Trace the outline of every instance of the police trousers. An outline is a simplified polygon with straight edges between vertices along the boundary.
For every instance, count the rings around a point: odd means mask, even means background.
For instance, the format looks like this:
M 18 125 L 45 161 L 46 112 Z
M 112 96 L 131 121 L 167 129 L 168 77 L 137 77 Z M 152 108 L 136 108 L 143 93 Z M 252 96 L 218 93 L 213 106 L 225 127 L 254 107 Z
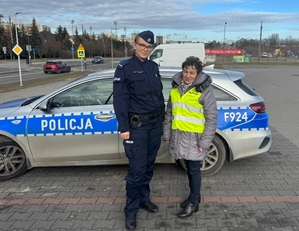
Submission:
M 184 160 L 187 170 L 188 180 L 189 178 L 189 183 L 190 193 L 188 198 L 190 203 L 197 205 L 200 198 L 201 182 L 201 169 L 200 171 L 201 165 L 201 161 L 198 161 Z
M 126 216 L 136 215 L 139 209 L 139 204 L 144 203 L 149 201 L 150 193 L 150 182 L 153 176 L 154 164 L 156 156 L 161 144 L 162 126 L 162 115 L 159 118 L 147 121 L 142 121 L 141 126 L 135 129 L 130 129 L 130 140 L 125 140 L 123 142 L 126 155 L 129 161 L 129 168 L 126 178 L 125 176 L 126 184 L 126 198 L 127 196 L 126 205 L 124 211 Z

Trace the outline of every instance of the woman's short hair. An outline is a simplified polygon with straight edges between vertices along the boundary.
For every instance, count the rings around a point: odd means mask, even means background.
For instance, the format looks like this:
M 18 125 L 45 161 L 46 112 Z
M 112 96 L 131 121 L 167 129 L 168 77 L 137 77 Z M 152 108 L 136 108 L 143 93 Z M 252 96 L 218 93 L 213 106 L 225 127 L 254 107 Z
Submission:
M 197 70 L 197 74 L 199 74 L 202 70 L 203 68 L 201 60 L 197 57 L 193 56 L 188 56 L 190 57 L 187 57 L 185 61 L 182 64 L 182 69 L 184 69 L 186 67 L 190 66 L 194 66 Z

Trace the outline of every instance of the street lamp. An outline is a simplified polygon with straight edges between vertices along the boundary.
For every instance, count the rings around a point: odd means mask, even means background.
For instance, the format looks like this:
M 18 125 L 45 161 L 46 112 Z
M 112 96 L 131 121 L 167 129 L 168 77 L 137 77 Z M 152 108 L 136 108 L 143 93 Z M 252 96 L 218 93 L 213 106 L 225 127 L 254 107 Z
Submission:
M 74 59 L 74 48 L 73 43 L 74 45 L 73 38 L 73 25 L 75 21 L 73 20 L 71 20 L 72 28 L 72 42 L 71 40 L 72 46 L 71 48 L 72 52 L 72 59 Z
M 115 29 L 116 39 L 117 41 L 117 27 L 116 29 L 117 25 L 117 21 L 114 21 Z
M 19 45 L 18 42 L 18 36 L 17 27 L 16 16 L 19 14 L 21 14 L 21 12 L 17 12 L 13 15 L 15 15 L 15 24 L 16 38 L 16 44 Z
M 125 58 L 127 58 L 127 53 L 126 40 L 127 42 L 126 37 L 126 27 L 124 27 L 125 35 L 125 39 L 124 37 L 125 41 Z
M 112 30 L 115 29 L 115 30 L 117 34 L 117 27 L 116 29 L 117 23 L 117 21 L 112 22 L 114 23 L 115 27 L 115 28 L 111 28 L 111 55 L 112 61 L 111 59 L 112 65 L 112 69 L 113 67 L 113 41 Z
M 224 41 L 223 39 L 224 43 L 223 41 L 223 47 L 225 47 L 225 42 L 226 36 L 225 38 L 226 28 L 227 22 L 225 22 L 224 27 Z
M 16 16 L 19 14 L 21 14 L 21 12 L 17 12 L 13 15 L 15 15 L 15 24 L 16 38 L 16 43 L 17 47 L 19 45 L 18 42 L 18 34 L 17 29 Z M 22 82 L 21 69 L 20 59 L 20 55 L 18 55 L 18 62 L 19 70 L 20 82 L 20 86 L 22 86 Z
M 111 34 L 110 32 L 111 38 L 111 65 L 113 69 L 113 44 L 112 31 L 113 28 L 111 28 Z

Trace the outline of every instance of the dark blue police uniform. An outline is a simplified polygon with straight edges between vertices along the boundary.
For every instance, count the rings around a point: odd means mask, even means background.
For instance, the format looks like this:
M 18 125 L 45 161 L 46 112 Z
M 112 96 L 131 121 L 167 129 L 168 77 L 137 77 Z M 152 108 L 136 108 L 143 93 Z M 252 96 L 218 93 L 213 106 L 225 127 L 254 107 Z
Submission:
M 125 210 L 126 216 L 135 216 L 139 208 L 139 204 L 148 202 L 150 195 L 150 187 L 149 185 L 153 175 L 154 165 L 157 153 L 161 143 L 162 123 L 164 112 L 164 98 L 162 92 L 162 85 L 161 78 L 157 64 L 150 60 L 140 61 L 138 57 L 134 54 L 132 58 L 120 62 L 115 72 L 113 87 L 113 100 L 114 108 L 119 125 L 119 130 L 121 133 L 130 131 L 130 139 L 123 142 L 127 158 L 129 159 L 129 168 L 128 173 L 125 179 L 126 181 L 127 198 Z M 134 125 L 132 125 L 132 116 L 140 120 Z

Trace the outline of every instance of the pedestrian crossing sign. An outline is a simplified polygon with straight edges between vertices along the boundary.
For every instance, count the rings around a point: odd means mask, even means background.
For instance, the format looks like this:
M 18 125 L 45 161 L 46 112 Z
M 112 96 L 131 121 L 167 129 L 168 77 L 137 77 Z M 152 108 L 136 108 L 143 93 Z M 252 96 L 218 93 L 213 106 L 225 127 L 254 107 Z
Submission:
M 77 51 L 78 53 L 78 58 L 85 58 L 85 51 L 83 50 L 79 50 Z
M 84 48 L 82 44 L 80 44 L 77 51 L 78 57 L 79 58 L 85 58 L 85 52 Z

